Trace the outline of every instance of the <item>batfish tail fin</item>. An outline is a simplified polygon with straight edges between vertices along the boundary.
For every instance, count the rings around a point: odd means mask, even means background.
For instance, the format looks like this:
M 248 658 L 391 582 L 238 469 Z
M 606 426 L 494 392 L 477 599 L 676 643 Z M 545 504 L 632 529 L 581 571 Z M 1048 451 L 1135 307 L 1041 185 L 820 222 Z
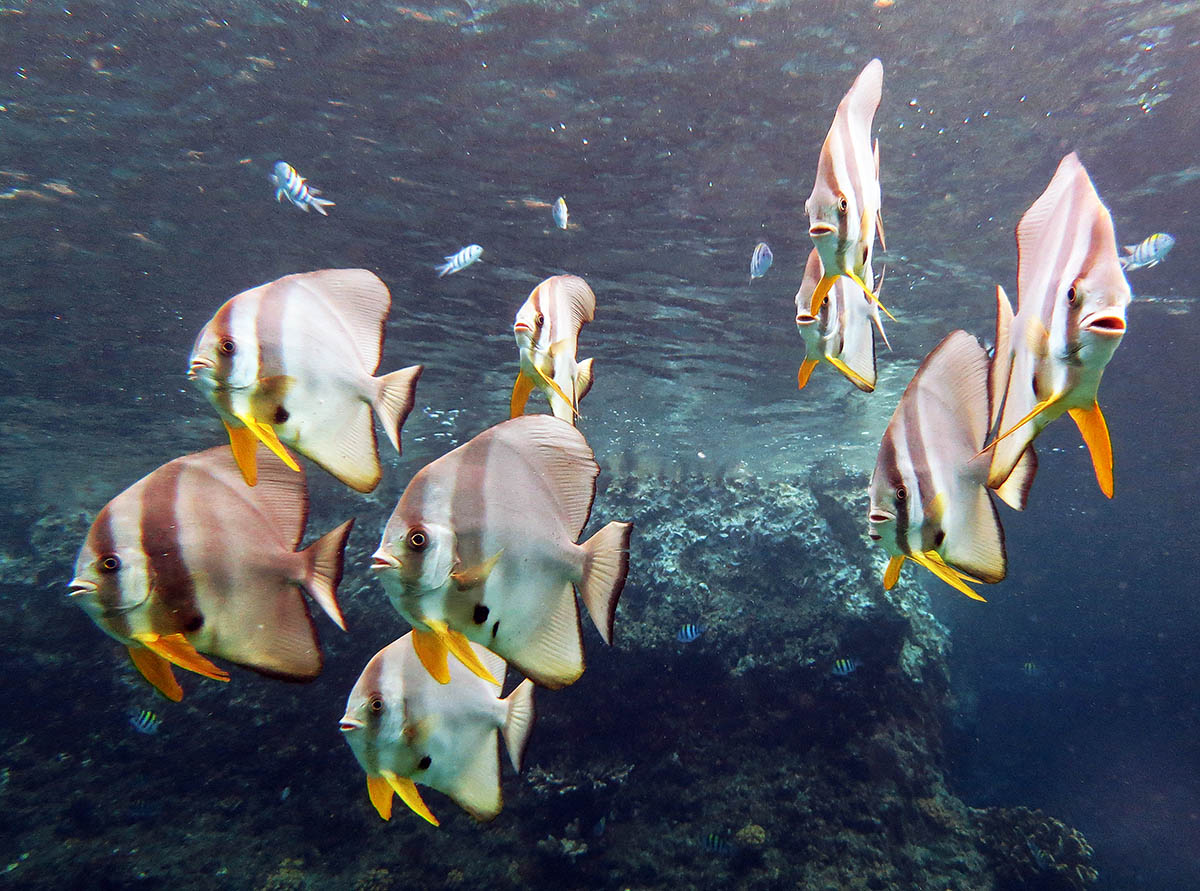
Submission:
M 372 405 L 391 443 L 398 453 L 402 453 L 401 446 L 401 429 L 414 404 L 416 384 L 423 370 L 423 365 L 414 365 L 385 375 L 377 379 L 379 385 L 377 394 Z
M 535 716 L 533 697 L 533 682 L 525 678 L 503 701 L 507 707 L 506 717 L 501 731 L 511 763 L 516 771 L 520 772 L 524 755 Z
M 301 553 L 306 557 L 308 573 L 304 583 L 305 589 L 323 610 L 342 630 L 346 630 L 345 621 L 336 598 L 336 591 L 343 574 L 345 545 L 355 520 L 351 518 L 313 543 Z
M 631 523 L 611 522 L 582 544 L 586 553 L 582 580 L 579 587 L 584 604 L 606 643 L 612 644 L 616 605 L 628 573 L 630 535 L 633 527 Z

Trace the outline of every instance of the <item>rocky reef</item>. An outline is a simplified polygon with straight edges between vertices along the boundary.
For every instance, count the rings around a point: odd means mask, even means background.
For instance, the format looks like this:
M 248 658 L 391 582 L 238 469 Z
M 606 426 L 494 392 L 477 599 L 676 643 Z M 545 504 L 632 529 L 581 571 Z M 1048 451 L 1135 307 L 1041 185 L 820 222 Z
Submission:
M 267 889 L 448 887 L 531 888 L 1082 889 L 1095 879 L 1090 848 L 1077 831 L 1025 807 L 971 809 L 948 788 L 941 737 L 948 706 L 947 631 L 931 614 L 918 576 L 885 593 L 878 581 L 878 556 L 861 537 L 862 478 L 828 464 L 793 482 L 768 483 L 747 474 L 658 473 L 627 466 L 603 475 L 595 519 L 634 518 L 632 569 L 618 615 L 616 647 L 609 649 L 587 630 L 589 669 L 576 686 L 537 695 L 538 720 L 522 777 L 505 776 L 506 808 L 492 824 L 479 825 L 435 792 L 427 797 L 444 824 L 437 830 L 403 811 L 383 824 L 367 802 L 363 778 L 335 730 L 344 697 L 365 660 L 403 627 L 365 572 L 374 533 L 353 538 L 342 594 L 352 634 L 321 626 L 328 653 L 325 674 L 311 686 L 289 686 L 237 670 L 228 686 L 187 676 L 182 704 L 158 701 L 110 641 L 45 588 L 65 573 L 82 530 L 81 514 L 25 517 L 32 539 L 7 542 L 5 597 L 13 624 L 3 658 L 10 719 L 3 728 L 3 868 L 24 887 Z M 128 709 L 150 706 L 164 718 L 160 734 L 138 735 L 127 723 Z M 349 508 L 323 502 L 310 536 Z M 693 643 L 675 639 L 686 621 L 706 629 Z M 834 673 L 837 659 L 853 660 L 854 670 Z

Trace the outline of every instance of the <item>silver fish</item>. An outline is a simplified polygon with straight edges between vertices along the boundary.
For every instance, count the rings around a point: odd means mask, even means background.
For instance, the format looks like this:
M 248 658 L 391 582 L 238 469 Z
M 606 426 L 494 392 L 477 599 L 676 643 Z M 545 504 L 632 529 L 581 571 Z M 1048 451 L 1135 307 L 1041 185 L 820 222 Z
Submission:
M 555 224 L 559 229 L 566 230 L 568 227 L 569 211 L 564 196 L 559 196 L 553 205 L 552 212 L 552 216 Z
M 578 414 L 579 403 L 590 389 L 593 379 L 593 364 L 590 358 L 577 363 L 578 336 L 583 325 L 593 320 L 595 313 L 595 295 L 584 279 L 571 275 L 559 275 L 547 279 L 535 287 L 516 315 L 513 330 L 519 350 L 520 369 L 510 398 L 510 418 L 522 415 L 529 396 L 535 387 L 544 392 L 556 417 L 572 423 Z
M 334 202 L 317 196 L 321 194 L 320 190 L 308 185 L 305 179 L 289 164 L 283 161 L 278 161 L 268 178 L 275 187 L 275 195 L 278 202 L 286 198 L 295 206 L 306 212 L 311 208 L 316 210 L 320 215 L 328 215 L 325 206 L 334 206 Z
M 769 269 L 773 261 L 773 255 L 768 245 L 764 242 L 759 242 L 752 251 L 749 270 L 751 285 L 754 279 L 763 277 Z
M 882 336 L 883 330 L 877 304 L 872 303 L 862 288 L 849 278 L 840 277 L 835 280 L 816 315 L 810 315 L 811 297 L 822 277 L 821 260 L 815 247 L 810 253 L 802 283 L 795 297 L 797 328 L 805 343 L 805 356 L 797 375 L 798 389 L 804 389 L 813 371 L 821 360 L 831 364 L 860 390 L 873 392 L 876 381 L 876 357 L 872 320 L 876 323 Z M 870 267 L 865 270 L 867 286 L 874 287 Z
M 497 736 L 502 734 L 513 766 L 519 772 L 534 717 L 532 681 L 524 680 L 505 698 L 499 699 L 497 689 L 454 660 L 448 664 L 450 679 L 444 686 L 431 678 L 419 660 L 410 632 L 378 652 L 366 666 L 350 694 L 339 727 L 367 776 L 368 796 L 383 820 L 390 820 L 393 792 L 414 812 L 436 826 L 439 822 L 421 799 L 416 783 L 441 791 L 479 820 L 491 820 L 502 808 Z M 478 644 L 471 645 L 477 659 L 502 680 L 506 667 L 504 661 Z
M 1138 244 L 1124 246 L 1126 254 L 1118 258 L 1123 270 L 1128 271 L 1146 268 L 1151 268 L 1159 264 L 1166 256 L 1175 244 L 1175 238 L 1169 234 L 1160 232 L 1153 234 Z
M 435 267 L 439 278 L 449 274 L 457 273 L 480 259 L 484 249 L 479 244 L 471 244 L 450 255 L 444 257 L 445 262 Z

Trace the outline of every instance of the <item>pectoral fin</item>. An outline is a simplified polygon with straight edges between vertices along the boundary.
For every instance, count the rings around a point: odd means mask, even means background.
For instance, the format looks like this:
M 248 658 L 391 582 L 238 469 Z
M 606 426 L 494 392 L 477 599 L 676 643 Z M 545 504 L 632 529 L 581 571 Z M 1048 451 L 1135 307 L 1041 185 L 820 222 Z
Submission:
M 175 678 L 168 661 L 148 649 L 138 646 L 127 647 L 131 661 L 141 674 L 161 693 L 168 699 L 176 702 L 181 701 L 183 694 L 182 689 Z
M 901 555 L 891 557 L 885 570 L 883 578 L 883 583 L 885 590 L 890 590 L 897 583 L 906 557 Z
M 1094 402 L 1090 409 L 1069 409 L 1069 414 L 1076 424 L 1089 451 L 1098 483 L 1104 495 L 1111 499 L 1114 491 L 1113 472 L 1113 457 L 1110 437 L 1104 417 L 1098 404 Z
M 393 789 L 385 778 L 367 775 L 367 786 L 369 799 L 383 820 L 391 820 Z
M 502 548 L 495 555 L 479 565 L 452 572 L 451 576 L 460 591 L 465 591 L 483 584 L 501 557 L 504 552 Z
M 285 465 L 295 471 L 300 471 L 299 466 L 279 440 L 273 428 L 268 424 L 264 424 L 251 417 L 244 415 L 240 415 L 236 418 L 243 423 L 257 438 L 282 460 Z
M 936 576 L 947 584 L 974 600 L 986 603 L 986 600 L 969 587 L 964 580 L 971 578 L 958 572 L 948 565 L 937 552 L 932 550 L 912 555 L 912 559 L 931 571 Z
M 1042 412 L 1048 409 L 1061 398 L 1061 394 L 1056 394 L 1046 399 L 1038 402 L 1031 411 L 1008 430 L 998 436 L 977 453 L 976 458 L 992 449 L 996 444 L 1014 433 L 1025 424 L 1031 422 Z
M 423 801 L 418 790 L 412 780 L 405 777 L 401 777 L 390 771 L 382 771 L 382 776 L 388 785 L 413 812 L 435 826 L 441 825 L 436 817 L 432 814 Z
M 534 387 L 534 380 L 521 370 L 518 375 L 514 385 L 510 401 L 510 418 L 515 418 L 523 415 L 529 397 Z
M 258 439 L 248 427 L 233 427 L 227 422 L 223 422 L 229 438 L 232 452 L 236 463 L 247 485 L 255 486 L 257 482 L 257 468 L 255 455 Z
M 133 635 L 135 639 L 154 654 L 177 666 L 215 680 L 226 682 L 230 681 L 230 675 L 212 663 L 198 652 L 182 633 L 161 636 L 153 631 Z
M 819 363 L 818 360 L 804 359 L 797 373 L 798 390 L 803 390 L 806 386 L 813 371 Z

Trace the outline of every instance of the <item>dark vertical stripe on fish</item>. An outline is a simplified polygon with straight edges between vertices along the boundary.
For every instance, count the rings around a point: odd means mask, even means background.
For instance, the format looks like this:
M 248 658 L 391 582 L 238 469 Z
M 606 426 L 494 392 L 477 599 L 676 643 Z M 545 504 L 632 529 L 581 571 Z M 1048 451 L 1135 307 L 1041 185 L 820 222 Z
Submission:
M 237 343 L 232 330 L 232 318 L 234 299 L 225 302 L 219 309 L 213 319 L 213 327 L 218 339 L 218 348 L 215 354 L 215 365 L 213 376 L 218 385 L 214 392 L 214 399 L 220 411 L 231 416 L 233 411 L 228 384 L 232 376 L 236 353 L 226 354 L 219 346 L 227 340 L 235 344 L 235 352 Z
M 153 626 L 160 634 L 199 630 L 204 618 L 197 607 L 194 582 L 183 560 L 180 538 L 179 508 L 181 500 L 181 478 L 184 467 L 182 462 L 175 461 L 165 465 L 147 479 L 141 506 L 141 545 L 147 561 L 148 580 L 154 609 Z
M 894 488 L 904 484 L 904 480 L 898 465 L 894 436 L 890 426 L 882 438 L 879 456 L 880 463 L 885 467 L 889 484 Z M 907 512 L 908 506 L 906 502 L 902 504 L 893 505 L 896 509 L 895 518 L 895 526 L 896 546 L 903 554 L 911 554 L 908 542 L 909 517 Z
M 120 611 L 122 604 L 122 594 L 119 575 L 111 584 L 101 584 L 97 593 L 99 603 L 106 612 L 105 623 L 113 633 L 128 638 L 130 629 L 124 612 Z M 97 558 L 101 559 L 110 554 L 115 554 L 117 549 L 110 504 L 105 505 L 97 515 L 90 533 L 90 545 Z

